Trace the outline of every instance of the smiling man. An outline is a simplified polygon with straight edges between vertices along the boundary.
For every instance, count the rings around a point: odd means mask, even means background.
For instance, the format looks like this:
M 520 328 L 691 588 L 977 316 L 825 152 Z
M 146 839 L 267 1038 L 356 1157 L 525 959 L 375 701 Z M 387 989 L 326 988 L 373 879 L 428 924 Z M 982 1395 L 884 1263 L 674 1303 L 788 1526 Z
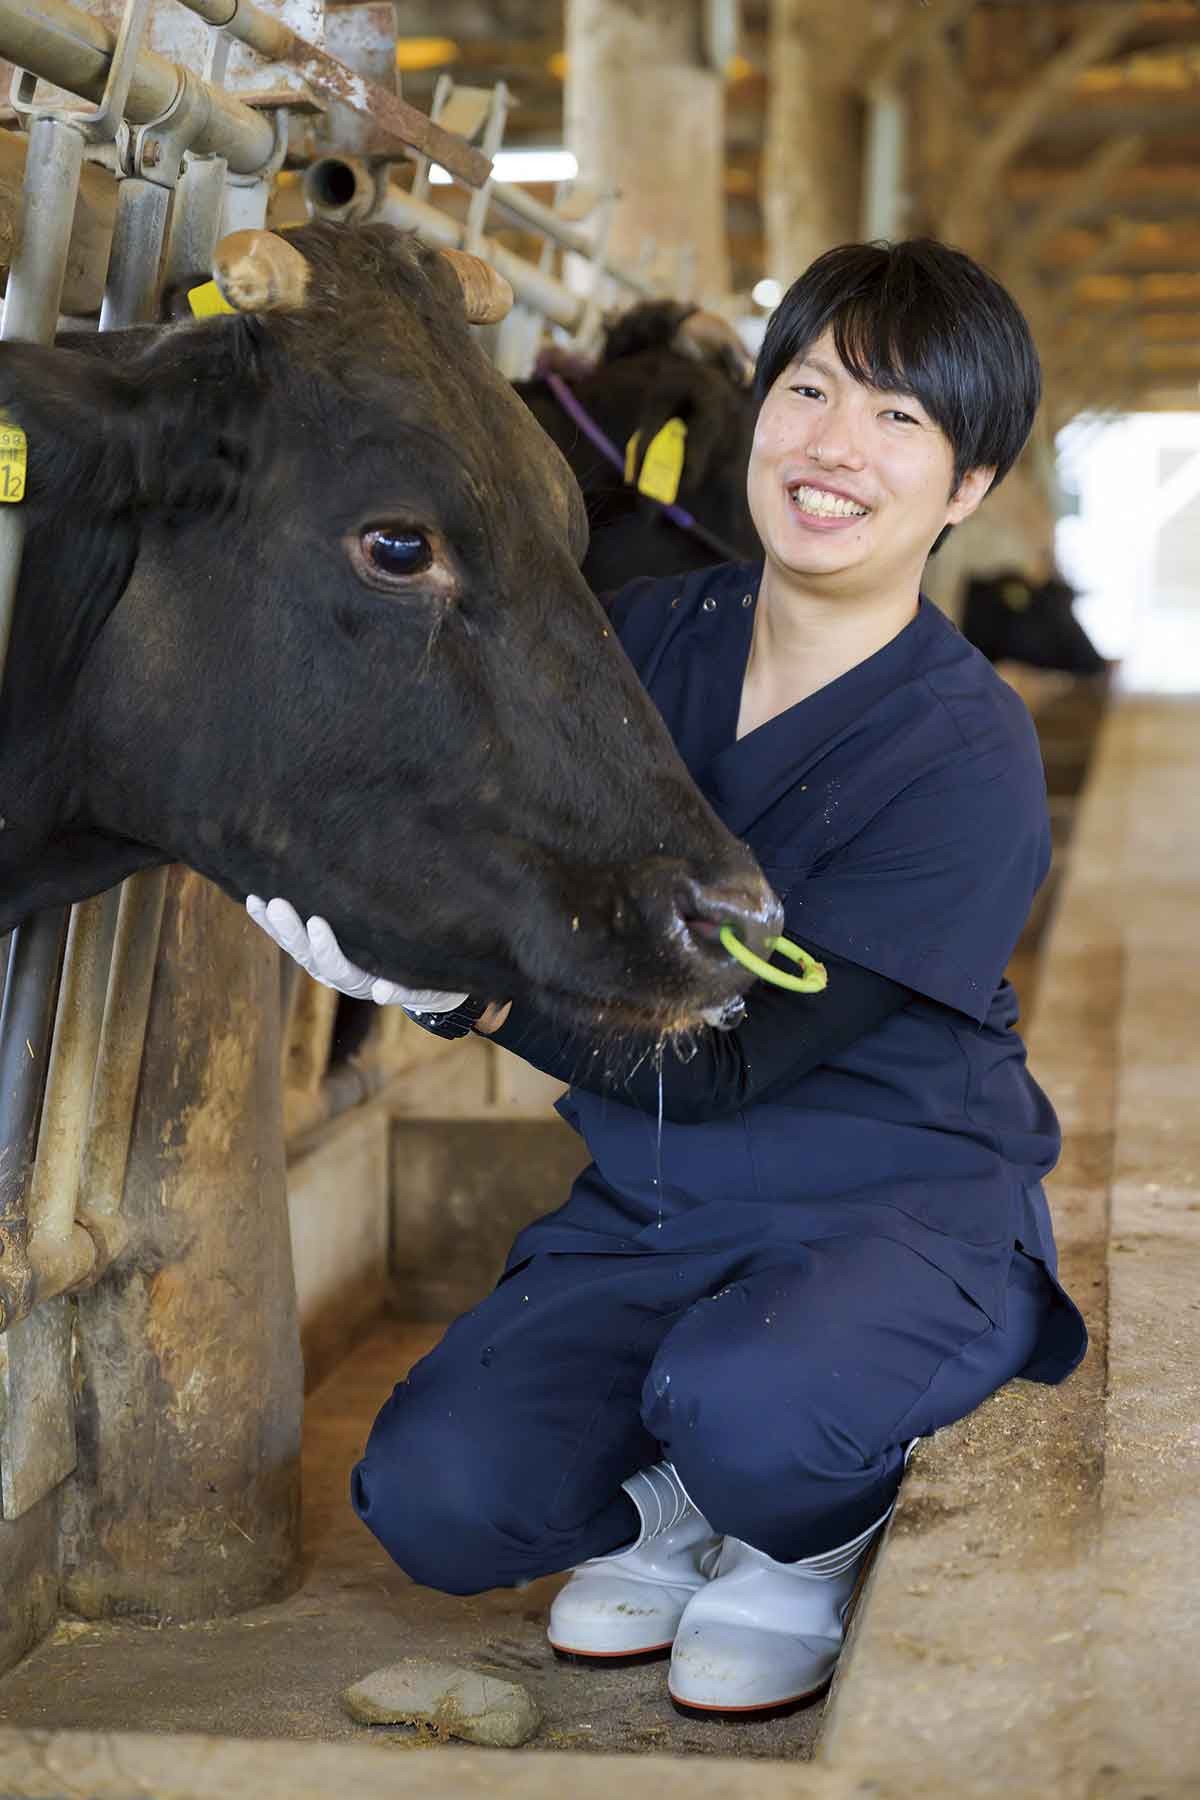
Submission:
M 500 1284 L 396 1389 L 380 1414 L 352 1483 L 356 1510 L 414 1580 L 462 1594 L 572 1568 L 550 1614 L 551 1643 L 584 1658 L 670 1653 L 669 1693 L 682 1707 L 748 1713 L 805 1701 L 830 1679 L 862 1564 L 889 1515 L 911 1443 L 968 1412 L 1014 1375 L 1060 1382 L 1083 1356 L 1087 1332 L 1060 1284 L 1042 1181 L 1059 1154 L 1056 1116 L 1028 1072 L 1006 967 L 1050 858 L 1039 746 L 1023 704 L 919 590 L 929 552 L 1007 473 L 1030 432 L 1041 389 L 1036 352 L 1010 297 L 966 256 L 930 240 L 834 249 L 797 280 L 772 319 L 760 357 L 749 496 L 765 559 L 627 587 L 610 604 L 614 626 L 696 780 L 728 827 L 749 843 L 784 904 L 788 930 L 828 965 L 828 988 L 804 995 L 757 984 L 740 1023 L 703 1033 L 688 1061 L 590 1042 L 542 1015 L 526 1000 L 468 999 L 446 1034 L 475 1029 L 574 1085 L 560 1108 L 593 1152 L 565 1205 L 521 1233 Z M 352 979 L 317 922 L 297 929 L 326 979 Z

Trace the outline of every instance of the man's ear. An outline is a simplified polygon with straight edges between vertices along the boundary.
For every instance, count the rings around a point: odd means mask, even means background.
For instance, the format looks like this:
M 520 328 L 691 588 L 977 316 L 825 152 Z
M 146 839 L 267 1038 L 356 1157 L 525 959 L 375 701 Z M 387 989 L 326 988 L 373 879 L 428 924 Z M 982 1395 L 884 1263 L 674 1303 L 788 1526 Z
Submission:
M 86 498 L 89 506 L 101 511 L 125 510 L 131 503 L 136 491 L 138 462 L 133 422 L 137 409 L 134 387 L 124 372 L 110 363 L 62 349 L 13 341 L 0 344 L 0 410 L 26 434 L 28 469 L 25 502 L 35 509 L 50 503 L 57 507 Z
M 994 481 L 996 472 L 994 466 L 968 470 L 952 495 L 947 509 L 946 526 L 958 525 L 975 512 L 989 491 Z

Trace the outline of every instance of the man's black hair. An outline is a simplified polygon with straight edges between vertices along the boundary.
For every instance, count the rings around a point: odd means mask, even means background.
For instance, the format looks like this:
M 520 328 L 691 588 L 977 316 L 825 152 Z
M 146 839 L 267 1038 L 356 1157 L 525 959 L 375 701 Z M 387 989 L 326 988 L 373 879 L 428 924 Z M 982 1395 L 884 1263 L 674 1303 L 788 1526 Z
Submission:
M 756 367 L 755 398 L 760 405 L 782 372 L 831 327 L 839 357 L 853 376 L 864 384 L 916 398 L 949 439 L 954 454 L 954 490 L 972 468 L 996 468 L 993 490 L 1012 466 L 1028 438 L 1041 396 L 1040 364 L 1025 317 L 1005 289 L 967 255 L 931 238 L 895 243 L 853 243 L 834 248 L 817 258 L 788 290 L 769 322 Z

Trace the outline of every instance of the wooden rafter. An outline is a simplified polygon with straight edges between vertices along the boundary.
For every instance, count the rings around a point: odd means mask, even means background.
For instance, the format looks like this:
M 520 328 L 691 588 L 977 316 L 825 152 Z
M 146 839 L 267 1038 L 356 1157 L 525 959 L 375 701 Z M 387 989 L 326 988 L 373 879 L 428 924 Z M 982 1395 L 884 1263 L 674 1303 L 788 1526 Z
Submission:
M 944 233 L 953 240 L 978 235 L 974 228 L 1005 168 L 1037 132 L 1049 110 L 1083 70 L 1114 48 L 1136 24 L 1136 11 L 1128 7 L 1108 8 L 1078 31 L 1065 48 L 1049 60 L 1025 88 L 1000 124 L 971 150 L 944 220 Z
M 1022 234 L 1014 265 L 1018 270 L 1033 270 L 1045 246 L 1075 219 L 1089 212 L 1105 195 L 1117 176 L 1138 160 L 1146 141 L 1140 136 L 1131 135 L 1103 146 L 1085 162 L 1060 193 L 1044 204 L 1033 221 Z
M 872 44 L 853 70 L 852 84 L 863 90 L 892 85 L 911 62 L 923 60 L 935 43 L 964 19 L 978 0 L 931 0 L 926 6 L 913 6 L 882 45 Z

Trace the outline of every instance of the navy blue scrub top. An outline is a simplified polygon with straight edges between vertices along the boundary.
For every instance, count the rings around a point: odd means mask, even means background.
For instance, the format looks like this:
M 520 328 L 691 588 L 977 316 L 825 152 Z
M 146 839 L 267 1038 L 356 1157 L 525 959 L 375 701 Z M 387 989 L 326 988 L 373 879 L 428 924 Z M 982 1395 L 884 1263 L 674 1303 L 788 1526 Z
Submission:
M 1028 1071 L 1006 967 L 1050 862 L 1044 770 L 1032 721 L 1021 699 L 929 600 L 894 640 L 847 673 L 738 740 L 735 733 L 763 565 L 755 562 L 629 584 L 610 601 L 612 624 L 696 781 L 728 828 L 749 845 L 785 907 L 787 931 L 905 985 L 915 998 L 841 1054 L 732 1116 L 686 1125 L 659 1121 L 610 1098 L 573 1089 L 558 1105 L 594 1156 L 562 1208 L 529 1226 L 514 1245 L 510 1266 L 536 1252 L 677 1253 L 735 1243 L 795 1243 L 854 1232 L 900 1239 L 953 1278 L 995 1323 L 1003 1323 L 1009 1263 L 1017 1245 L 1056 1271 L 1055 1243 L 1041 1181 L 1058 1159 L 1061 1134 L 1051 1105 Z M 1081 1318 L 1059 1288 L 1061 1301 L 1026 1375 L 1056 1381 L 1080 1360 L 1087 1342 Z

